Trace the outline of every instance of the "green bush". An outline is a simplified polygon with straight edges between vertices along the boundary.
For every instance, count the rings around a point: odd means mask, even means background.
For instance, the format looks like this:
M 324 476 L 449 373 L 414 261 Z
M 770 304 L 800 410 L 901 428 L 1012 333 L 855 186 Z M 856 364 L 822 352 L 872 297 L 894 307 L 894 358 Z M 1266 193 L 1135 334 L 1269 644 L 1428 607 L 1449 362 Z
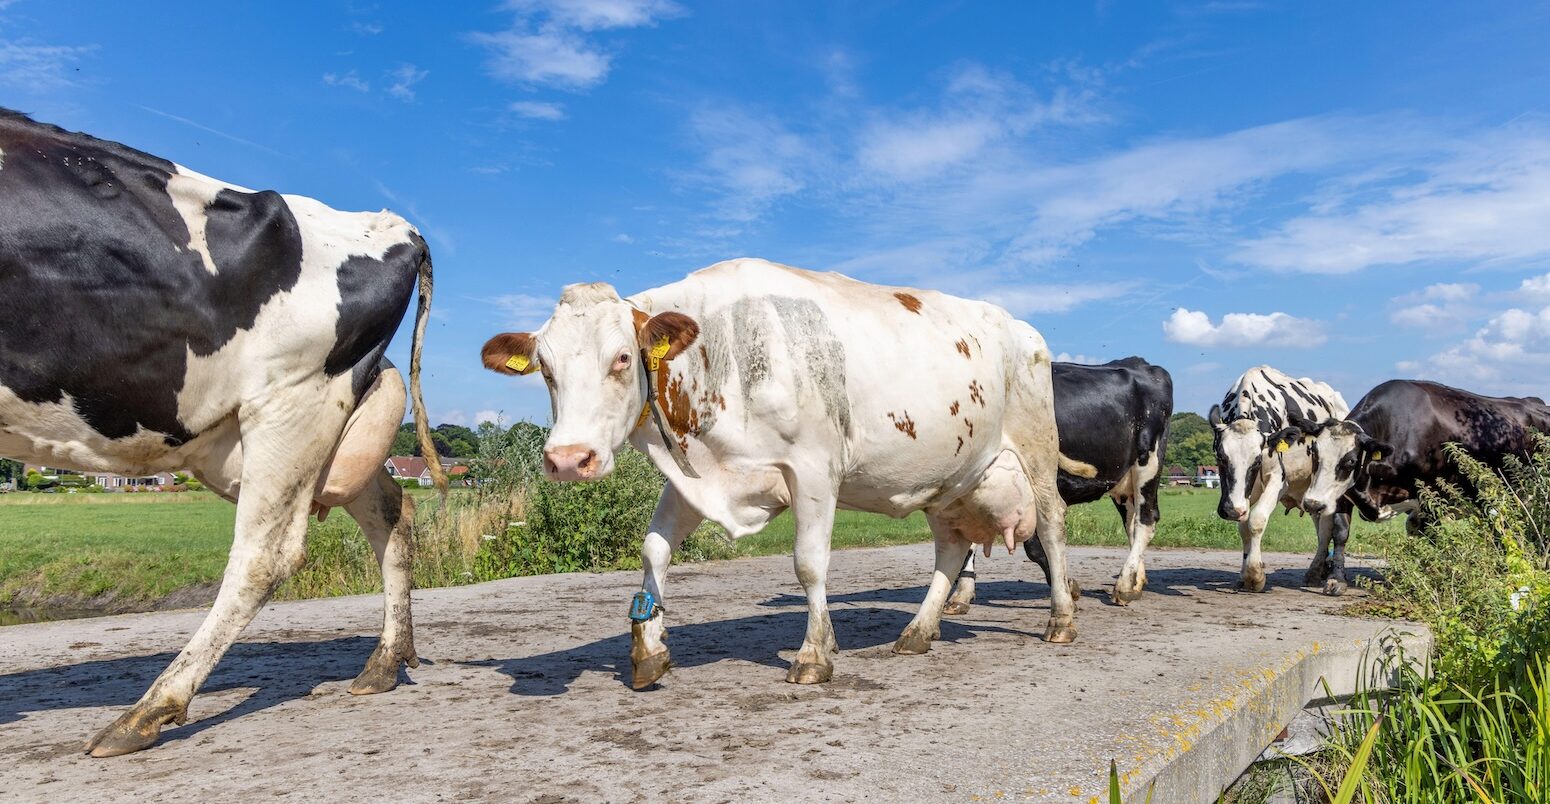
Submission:
M 412 478 L 406 478 L 401 477 L 395 478 L 395 482 L 402 488 L 407 489 L 414 489 L 421 488 L 418 479 Z

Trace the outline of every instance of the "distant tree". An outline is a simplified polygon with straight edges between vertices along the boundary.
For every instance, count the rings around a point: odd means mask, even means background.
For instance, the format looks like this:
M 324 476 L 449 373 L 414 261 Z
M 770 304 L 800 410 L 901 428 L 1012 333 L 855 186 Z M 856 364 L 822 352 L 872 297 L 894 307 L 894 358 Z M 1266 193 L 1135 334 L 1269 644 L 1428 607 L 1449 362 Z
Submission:
M 14 482 L 19 483 L 24 477 L 24 465 L 20 462 L 7 459 L 0 459 L 0 483 L 9 482 Z
M 1177 464 L 1193 472 L 1197 466 L 1216 464 L 1211 425 L 1205 418 L 1194 412 L 1175 413 L 1170 422 L 1170 433 L 1165 458 L 1165 464 Z
M 418 444 L 412 423 L 403 423 L 395 435 L 390 455 L 395 456 L 414 456 L 419 454 Z

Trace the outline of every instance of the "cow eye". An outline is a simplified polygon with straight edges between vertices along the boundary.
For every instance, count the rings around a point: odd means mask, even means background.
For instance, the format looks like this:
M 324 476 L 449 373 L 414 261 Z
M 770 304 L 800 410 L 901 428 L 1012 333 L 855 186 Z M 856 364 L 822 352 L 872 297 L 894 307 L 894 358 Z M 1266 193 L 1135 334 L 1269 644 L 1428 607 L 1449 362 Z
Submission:
M 631 358 L 629 352 L 621 352 L 616 359 L 614 365 L 614 370 L 617 371 L 625 369 L 629 367 Z

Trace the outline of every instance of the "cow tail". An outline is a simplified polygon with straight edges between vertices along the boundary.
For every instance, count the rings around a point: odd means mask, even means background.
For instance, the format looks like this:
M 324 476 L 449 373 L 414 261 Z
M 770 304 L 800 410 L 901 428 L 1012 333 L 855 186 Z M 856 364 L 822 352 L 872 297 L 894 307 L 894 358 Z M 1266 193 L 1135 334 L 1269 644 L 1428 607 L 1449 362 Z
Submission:
M 436 487 L 444 500 L 449 488 L 447 477 L 441 466 L 438 453 L 431 437 L 425 404 L 423 400 L 420 380 L 423 345 L 433 293 L 432 263 L 428 247 L 422 247 L 422 257 L 418 267 L 419 287 L 419 298 L 411 348 L 409 383 L 416 435 L 421 451 Z

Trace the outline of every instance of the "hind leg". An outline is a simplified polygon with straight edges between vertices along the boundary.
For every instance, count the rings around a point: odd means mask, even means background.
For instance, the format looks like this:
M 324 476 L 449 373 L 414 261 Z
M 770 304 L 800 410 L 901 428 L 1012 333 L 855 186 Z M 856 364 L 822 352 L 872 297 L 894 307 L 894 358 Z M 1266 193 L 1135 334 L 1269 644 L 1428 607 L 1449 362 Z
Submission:
M 346 509 L 360 525 L 372 547 L 378 561 L 384 585 L 384 623 L 378 645 L 367 661 L 365 667 L 348 690 L 355 695 L 385 692 L 396 687 L 401 662 L 412 668 L 420 666 L 413 640 L 410 593 L 412 588 L 412 544 L 415 506 L 413 501 L 384 470 L 379 468 L 374 483 L 346 505 Z
M 977 576 L 975 572 L 975 559 L 973 550 L 970 550 L 962 568 L 958 575 L 957 584 L 943 609 L 943 615 L 962 615 L 968 613 L 975 594 L 975 583 Z
M 935 538 L 935 567 L 926 597 L 916 615 L 895 643 L 893 651 L 900 654 L 923 654 L 930 650 L 931 642 L 940 637 L 940 618 L 947 595 L 974 545 L 952 537 L 947 527 L 943 526 L 928 514 L 928 520 Z
M 243 462 L 233 544 L 220 590 L 207 617 L 181 652 L 134 706 L 89 741 L 85 749 L 97 758 L 139 751 L 155 743 L 164 724 L 185 722 L 190 698 L 277 587 L 301 566 L 305 558 L 306 519 L 314 485 L 344 426 L 343 405 L 336 405 L 324 388 L 318 391 L 321 404 L 295 405 L 282 404 L 245 413 L 242 440 Z

